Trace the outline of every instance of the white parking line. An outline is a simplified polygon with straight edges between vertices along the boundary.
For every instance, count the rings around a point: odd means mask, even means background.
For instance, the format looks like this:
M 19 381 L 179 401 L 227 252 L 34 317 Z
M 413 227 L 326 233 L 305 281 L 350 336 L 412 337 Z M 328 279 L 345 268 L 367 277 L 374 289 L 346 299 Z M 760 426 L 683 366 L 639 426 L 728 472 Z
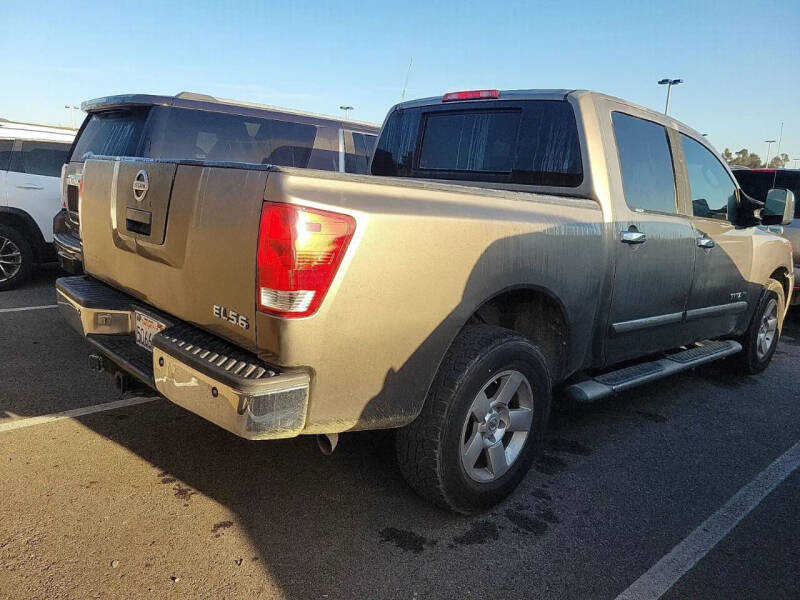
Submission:
M 56 303 L 52 305 L 47 305 L 24 307 L 8 308 L 4 308 L 0 309 L 0 313 L 5 313 L 27 311 L 36 310 L 51 309 L 59 307 Z
M 136 405 L 146 403 L 158 399 L 158 396 L 152 397 L 138 397 L 123 399 L 102 404 L 74 409 L 47 415 L 25 418 L 4 423 L 0 423 L 0 433 L 27 427 L 46 424 L 65 419 L 73 418 L 123 407 Z
M 721 508 L 698 527 L 693 532 L 618 596 L 616 600 L 657 600 L 696 564 L 766 497 L 775 488 L 800 466 L 800 441 L 772 463 L 749 483 L 743 487 Z

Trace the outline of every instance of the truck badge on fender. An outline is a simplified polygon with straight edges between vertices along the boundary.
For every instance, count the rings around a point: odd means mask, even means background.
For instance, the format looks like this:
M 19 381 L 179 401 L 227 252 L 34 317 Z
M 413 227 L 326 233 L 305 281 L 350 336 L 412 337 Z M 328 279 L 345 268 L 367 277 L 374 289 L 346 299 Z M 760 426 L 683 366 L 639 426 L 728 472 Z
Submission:
M 246 330 L 249 329 L 249 321 L 248 317 L 223 306 L 214 304 L 212 311 L 214 316 L 227 321 L 240 327 Z

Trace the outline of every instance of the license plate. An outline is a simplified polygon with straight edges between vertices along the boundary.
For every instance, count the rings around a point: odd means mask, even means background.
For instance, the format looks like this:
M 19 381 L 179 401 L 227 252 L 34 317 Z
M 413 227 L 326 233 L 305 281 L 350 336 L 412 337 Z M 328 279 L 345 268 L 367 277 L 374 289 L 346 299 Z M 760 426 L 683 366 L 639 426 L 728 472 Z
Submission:
M 138 345 L 152 352 L 152 340 L 153 336 L 166 328 L 165 324 L 141 312 L 135 311 L 135 340 Z

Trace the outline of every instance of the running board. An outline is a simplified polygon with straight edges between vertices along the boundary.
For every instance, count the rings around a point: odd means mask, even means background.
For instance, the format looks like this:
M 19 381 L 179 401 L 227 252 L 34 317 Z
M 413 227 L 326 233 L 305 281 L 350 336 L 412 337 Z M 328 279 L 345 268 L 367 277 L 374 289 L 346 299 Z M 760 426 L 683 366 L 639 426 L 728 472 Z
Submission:
M 564 390 L 565 395 L 576 402 L 593 402 L 618 392 L 717 360 L 739 352 L 743 348 L 737 341 L 727 340 L 725 341 L 704 341 L 691 348 L 667 355 L 655 360 L 641 363 L 601 374 L 589 379 L 569 385 Z

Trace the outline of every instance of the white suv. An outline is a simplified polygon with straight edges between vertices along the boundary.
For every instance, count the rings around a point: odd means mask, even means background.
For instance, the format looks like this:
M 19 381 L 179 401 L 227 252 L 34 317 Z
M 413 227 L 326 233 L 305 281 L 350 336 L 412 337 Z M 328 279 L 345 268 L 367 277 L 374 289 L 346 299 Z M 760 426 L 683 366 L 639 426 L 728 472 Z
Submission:
M 0 119 L 0 290 L 12 289 L 25 281 L 36 264 L 54 260 L 52 220 L 61 208 L 61 172 L 76 132 L 70 129 L 9 122 Z

